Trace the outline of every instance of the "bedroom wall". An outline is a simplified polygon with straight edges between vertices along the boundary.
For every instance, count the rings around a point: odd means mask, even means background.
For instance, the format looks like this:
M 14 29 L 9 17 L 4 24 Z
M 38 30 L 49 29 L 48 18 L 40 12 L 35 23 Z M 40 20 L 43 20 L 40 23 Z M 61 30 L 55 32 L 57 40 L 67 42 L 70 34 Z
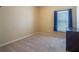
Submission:
M 1 15 L 0 17 L 0 42 L 2 38 L 2 24 Z
M 37 13 L 36 15 L 37 12 L 36 7 L 4 7 L 0 8 L 0 44 L 10 41 L 14 40 L 21 37 L 26 36 L 29 34 L 34 33 L 37 31 Z
M 75 29 L 76 25 L 76 7 L 74 6 L 75 7 L 71 6 L 70 7 L 68 6 L 49 6 L 51 7 L 47 6 L 49 7 L 42 7 L 38 8 L 41 10 L 39 11 L 40 13 L 39 12 L 40 16 L 39 21 L 40 19 L 39 23 L 40 21 L 39 26 L 40 31 L 39 29 L 40 32 L 49 33 L 62 34 L 63 35 L 65 33 L 61 32 L 57 32 L 57 33 L 53 31 L 54 27 L 54 11 L 57 10 L 61 10 L 68 9 L 72 8 L 73 18 L 73 26 Z

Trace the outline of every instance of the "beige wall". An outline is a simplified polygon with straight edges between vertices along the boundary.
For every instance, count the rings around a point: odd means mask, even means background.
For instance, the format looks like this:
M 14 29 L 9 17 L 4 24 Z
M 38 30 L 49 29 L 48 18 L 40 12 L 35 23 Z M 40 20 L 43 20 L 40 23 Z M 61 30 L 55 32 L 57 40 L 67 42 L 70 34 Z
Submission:
M 0 18 L 0 42 L 2 39 L 2 24 L 1 15 Z M 0 11 L 0 13 L 1 13 L 1 12 Z
M 36 12 L 37 14 L 36 10 L 37 11 L 35 7 L 3 7 L 1 8 L 0 9 L 0 44 L 4 43 L 8 41 L 14 40 L 21 37 L 25 36 L 32 33 L 36 32 L 37 28 L 36 29 L 37 25 L 36 27 L 37 23 L 36 19 L 37 21 Z
M 76 25 L 76 7 L 74 6 L 75 7 L 70 6 L 72 7 L 67 6 L 69 7 L 65 6 L 52 6 L 50 7 L 42 7 L 38 8 L 40 9 L 39 13 L 40 11 L 39 15 L 40 13 L 39 23 L 40 21 L 39 28 L 40 30 L 38 31 L 42 32 L 46 32 L 45 33 L 47 32 L 52 33 L 56 33 L 53 31 L 54 27 L 54 11 L 57 10 L 61 10 L 70 9 L 71 8 L 72 9 L 73 17 L 73 26 L 75 29 Z M 57 32 L 57 34 L 62 34 L 64 33 Z

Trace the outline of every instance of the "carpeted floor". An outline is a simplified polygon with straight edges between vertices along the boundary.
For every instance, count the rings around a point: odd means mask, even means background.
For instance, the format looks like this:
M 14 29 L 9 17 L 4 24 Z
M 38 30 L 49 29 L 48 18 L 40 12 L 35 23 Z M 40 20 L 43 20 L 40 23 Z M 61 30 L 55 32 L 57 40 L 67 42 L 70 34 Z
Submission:
M 0 48 L 0 51 L 3 52 L 65 52 L 66 43 L 65 39 L 66 41 L 65 37 L 58 37 L 45 35 L 41 34 L 36 34 L 38 35 L 34 35 L 30 37 L 24 39 L 13 43 Z

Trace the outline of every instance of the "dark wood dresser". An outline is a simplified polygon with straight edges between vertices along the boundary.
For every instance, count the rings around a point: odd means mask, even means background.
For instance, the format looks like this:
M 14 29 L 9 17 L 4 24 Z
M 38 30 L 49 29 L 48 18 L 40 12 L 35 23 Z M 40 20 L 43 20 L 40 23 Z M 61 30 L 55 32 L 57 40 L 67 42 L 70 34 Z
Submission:
M 66 34 L 66 51 L 75 52 L 79 52 L 79 31 L 67 31 Z

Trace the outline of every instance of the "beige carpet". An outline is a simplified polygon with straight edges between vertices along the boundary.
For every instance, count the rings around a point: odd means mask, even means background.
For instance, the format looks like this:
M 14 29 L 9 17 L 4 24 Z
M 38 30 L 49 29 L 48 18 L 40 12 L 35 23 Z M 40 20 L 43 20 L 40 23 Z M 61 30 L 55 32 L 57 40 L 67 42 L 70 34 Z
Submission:
M 41 34 L 37 34 L 35 35 L 34 35 L 30 37 L 24 39 L 16 42 L 8 45 L 0 48 L 0 51 L 3 52 L 65 52 L 66 43 L 65 39 L 66 41 L 65 37 L 57 37 L 50 35 L 52 36 L 48 35 Z

